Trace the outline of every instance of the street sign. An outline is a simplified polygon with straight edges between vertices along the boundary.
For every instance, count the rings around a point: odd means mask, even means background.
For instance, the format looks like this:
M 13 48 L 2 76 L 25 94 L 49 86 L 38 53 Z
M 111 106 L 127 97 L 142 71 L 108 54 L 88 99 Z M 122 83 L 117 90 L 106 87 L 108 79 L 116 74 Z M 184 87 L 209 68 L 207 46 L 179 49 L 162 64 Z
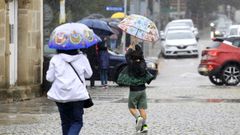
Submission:
M 120 11 L 118 12 L 124 11 L 124 8 L 123 7 L 111 6 L 106 6 L 106 11 Z

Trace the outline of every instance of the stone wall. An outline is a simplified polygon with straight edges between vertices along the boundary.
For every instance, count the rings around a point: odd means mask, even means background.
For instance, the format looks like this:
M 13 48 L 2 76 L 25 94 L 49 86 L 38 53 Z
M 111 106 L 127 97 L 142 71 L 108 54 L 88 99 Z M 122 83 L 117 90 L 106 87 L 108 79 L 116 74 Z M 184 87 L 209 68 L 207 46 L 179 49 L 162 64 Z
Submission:
M 41 1 L 39 0 L 19 0 L 18 2 L 19 6 L 18 27 L 18 47 L 19 45 L 18 52 L 18 71 L 19 69 L 18 76 L 18 85 L 39 84 L 41 83 L 41 53 L 42 49 L 41 38 L 41 30 L 40 26 L 41 18 L 41 9 L 40 11 Z
M 9 61 L 8 63 L 9 58 L 9 54 L 10 52 L 6 50 L 9 50 L 7 44 L 9 43 L 8 39 L 9 39 L 9 28 L 7 24 L 8 24 L 7 13 L 7 7 L 4 1 L 2 0 L 0 2 L 0 86 L 1 88 L 5 88 L 7 87 L 8 77 Z
M 41 18 L 42 0 L 18 0 L 18 45 L 17 43 L 18 49 L 18 69 L 17 85 L 9 87 L 9 53 L 10 55 L 9 48 L 9 35 L 8 8 L 8 4 L 6 4 L 4 0 L 0 0 L 0 101 L 8 101 L 6 102 L 16 101 L 33 98 L 40 95 L 41 91 L 41 86 L 40 88 L 41 83 L 42 51 L 42 45 L 41 36 L 42 32 L 41 25 Z

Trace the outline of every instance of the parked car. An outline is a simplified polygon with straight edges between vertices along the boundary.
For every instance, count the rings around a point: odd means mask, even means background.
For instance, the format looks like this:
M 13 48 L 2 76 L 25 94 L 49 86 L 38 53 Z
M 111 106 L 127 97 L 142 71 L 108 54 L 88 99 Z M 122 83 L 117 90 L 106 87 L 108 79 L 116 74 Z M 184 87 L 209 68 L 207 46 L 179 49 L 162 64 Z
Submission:
M 127 64 L 126 61 L 125 57 L 123 54 L 119 54 L 115 52 L 108 50 L 108 51 L 110 55 L 110 66 L 108 74 L 108 81 L 112 81 L 116 82 L 117 79 L 119 74 Z M 43 71 L 43 82 L 42 86 L 44 90 L 48 90 L 50 88 L 51 84 L 46 79 L 46 72 L 48 68 L 50 59 L 51 59 L 54 54 L 54 50 L 50 49 L 46 49 L 49 51 L 45 51 L 46 53 L 44 54 Z M 150 73 L 154 76 L 154 80 L 158 74 L 158 65 L 156 62 L 151 59 L 146 59 L 147 68 Z M 100 80 L 100 72 L 98 67 L 95 71 L 94 69 L 93 72 L 95 72 L 94 77 L 95 80 Z
M 211 47 L 207 47 L 207 49 L 203 50 L 202 53 L 202 57 L 198 69 L 199 74 L 200 74 L 204 76 L 208 76 L 210 81 L 214 84 L 217 85 L 237 85 L 240 81 L 240 37 L 233 37 L 229 38 L 218 38 L 214 40 Z
M 211 28 L 212 33 L 213 31 L 213 36 L 216 37 L 227 37 L 227 35 L 229 32 L 229 28 L 232 24 L 232 21 L 229 19 L 224 15 L 218 15 L 218 19 L 215 20 L 210 24 Z
M 229 28 L 229 34 L 226 36 L 231 37 L 239 37 L 240 35 L 240 25 L 231 25 Z
M 165 33 L 167 33 L 169 31 L 182 30 L 187 30 L 191 31 L 191 28 L 188 26 L 169 26 Z
M 191 29 L 195 36 L 198 41 L 199 37 L 199 33 L 197 28 L 195 27 L 193 22 L 192 19 L 179 19 L 171 21 L 174 23 L 184 23 L 191 28 Z
M 161 54 L 164 56 L 162 57 L 175 56 L 194 56 L 198 57 L 198 47 L 197 42 L 193 33 L 189 30 L 175 30 L 173 31 L 169 31 L 166 33 L 166 37 L 161 47 Z

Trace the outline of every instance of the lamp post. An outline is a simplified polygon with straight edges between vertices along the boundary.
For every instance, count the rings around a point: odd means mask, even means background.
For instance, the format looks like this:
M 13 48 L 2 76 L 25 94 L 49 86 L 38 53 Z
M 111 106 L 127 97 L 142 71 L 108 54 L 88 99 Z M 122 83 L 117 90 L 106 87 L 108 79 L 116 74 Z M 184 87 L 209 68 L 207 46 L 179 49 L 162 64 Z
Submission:
M 123 46 L 122 48 L 123 54 L 125 54 L 126 40 L 126 34 L 127 33 L 123 32 L 122 37 L 122 41 L 121 42 Z M 124 14 L 126 17 L 127 13 L 127 0 L 124 0 Z
M 231 19 L 231 13 L 230 15 L 231 11 L 231 6 L 229 5 L 227 5 L 227 11 L 228 15 L 227 13 L 229 19 Z

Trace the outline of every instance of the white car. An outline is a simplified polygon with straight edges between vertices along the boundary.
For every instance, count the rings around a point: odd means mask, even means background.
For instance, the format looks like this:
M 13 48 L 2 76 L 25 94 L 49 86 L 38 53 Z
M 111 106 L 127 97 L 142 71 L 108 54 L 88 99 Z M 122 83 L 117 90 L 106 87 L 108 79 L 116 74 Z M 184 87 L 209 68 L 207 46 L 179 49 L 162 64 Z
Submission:
M 196 39 L 192 31 L 188 30 L 177 30 L 173 31 L 168 31 L 161 47 L 161 52 L 164 57 L 171 56 L 193 56 L 198 57 L 199 51 Z
M 229 28 L 228 38 L 229 37 L 239 37 L 240 35 L 240 25 L 231 25 Z
M 169 31 L 182 30 L 190 30 L 191 32 L 191 28 L 188 26 L 169 26 L 167 30 L 164 32 L 167 33 Z
M 197 28 L 195 27 L 194 26 L 192 19 L 179 19 L 177 20 L 173 20 L 172 23 L 184 23 L 190 27 L 191 27 L 191 29 L 198 41 L 199 37 L 199 33 Z

